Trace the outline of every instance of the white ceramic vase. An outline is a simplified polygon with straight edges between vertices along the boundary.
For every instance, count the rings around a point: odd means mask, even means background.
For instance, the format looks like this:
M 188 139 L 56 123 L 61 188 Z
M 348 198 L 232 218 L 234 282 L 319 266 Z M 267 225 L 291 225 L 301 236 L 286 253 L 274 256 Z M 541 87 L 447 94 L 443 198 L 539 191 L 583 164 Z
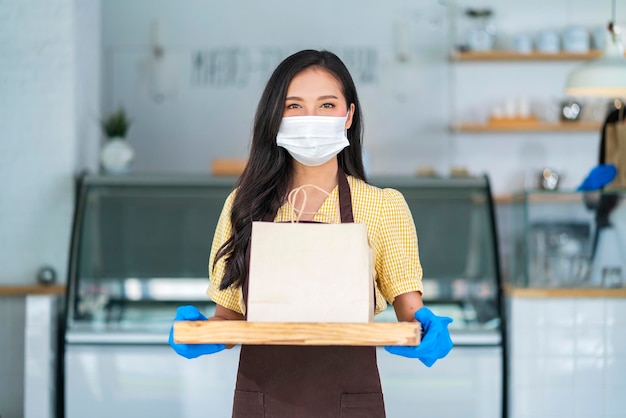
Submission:
M 108 174 L 125 174 L 130 171 L 130 167 L 134 159 L 134 150 L 125 138 L 117 137 L 107 139 L 101 150 L 100 156 L 100 160 L 103 170 Z

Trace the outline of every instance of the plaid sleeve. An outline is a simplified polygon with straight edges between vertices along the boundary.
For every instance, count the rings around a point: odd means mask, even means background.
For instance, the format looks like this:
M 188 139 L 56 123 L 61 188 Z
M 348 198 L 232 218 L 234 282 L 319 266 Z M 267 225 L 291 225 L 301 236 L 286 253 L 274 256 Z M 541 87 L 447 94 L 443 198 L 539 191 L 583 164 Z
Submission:
M 384 189 L 384 198 L 377 225 L 377 238 L 375 242 L 375 266 L 377 273 L 378 286 L 383 296 L 391 304 L 398 295 L 414 291 L 423 292 L 422 281 L 422 269 L 419 258 L 417 234 L 411 212 L 403 196 L 399 191 L 392 189 Z

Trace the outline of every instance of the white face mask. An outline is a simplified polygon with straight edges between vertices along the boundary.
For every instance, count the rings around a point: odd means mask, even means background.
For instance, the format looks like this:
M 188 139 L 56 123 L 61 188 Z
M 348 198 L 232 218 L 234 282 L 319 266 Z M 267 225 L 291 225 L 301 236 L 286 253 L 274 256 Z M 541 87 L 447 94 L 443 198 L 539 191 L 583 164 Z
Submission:
M 349 144 L 346 134 L 345 125 L 348 115 L 344 117 L 310 116 L 283 117 L 277 136 L 277 145 L 285 148 L 294 159 L 306 166 L 318 166 L 324 164 L 334 157 Z

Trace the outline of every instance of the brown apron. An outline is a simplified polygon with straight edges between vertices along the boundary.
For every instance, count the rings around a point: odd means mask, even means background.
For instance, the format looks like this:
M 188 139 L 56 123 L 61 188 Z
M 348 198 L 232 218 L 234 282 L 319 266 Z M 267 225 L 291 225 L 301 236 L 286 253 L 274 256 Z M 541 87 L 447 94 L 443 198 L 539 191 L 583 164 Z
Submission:
M 376 348 L 367 346 L 299 346 L 243 345 L 241 349 L 233 407 L 233 418 L 385 418 L 385 410 L 376 357 Z M 354 222 L 350 190 L 345 174 L 339 169 L 338 185 L 341 219 L 342 223 Z M 242 287 L 244 300 L 247 307 L 247 283 Z M 269 221 L 273 221 L 273 216 L 269 216 Z

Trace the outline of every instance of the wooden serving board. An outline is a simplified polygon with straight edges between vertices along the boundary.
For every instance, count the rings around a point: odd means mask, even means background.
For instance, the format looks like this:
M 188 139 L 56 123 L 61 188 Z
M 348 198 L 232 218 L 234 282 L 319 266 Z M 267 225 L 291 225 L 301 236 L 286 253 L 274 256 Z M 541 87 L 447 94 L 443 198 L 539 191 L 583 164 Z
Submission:
M 383 322 L 361 323 L 271 323 L 228 320 L 226 321 L 175 321 L 174 326 L 174 339 L 175 343 L 196 344 L 221 343 L 226 344 L 263 345 L 324 345 L 375 346 L 394 345 L 417 346 L 420 341 L 421 325 L 416 322 Z

